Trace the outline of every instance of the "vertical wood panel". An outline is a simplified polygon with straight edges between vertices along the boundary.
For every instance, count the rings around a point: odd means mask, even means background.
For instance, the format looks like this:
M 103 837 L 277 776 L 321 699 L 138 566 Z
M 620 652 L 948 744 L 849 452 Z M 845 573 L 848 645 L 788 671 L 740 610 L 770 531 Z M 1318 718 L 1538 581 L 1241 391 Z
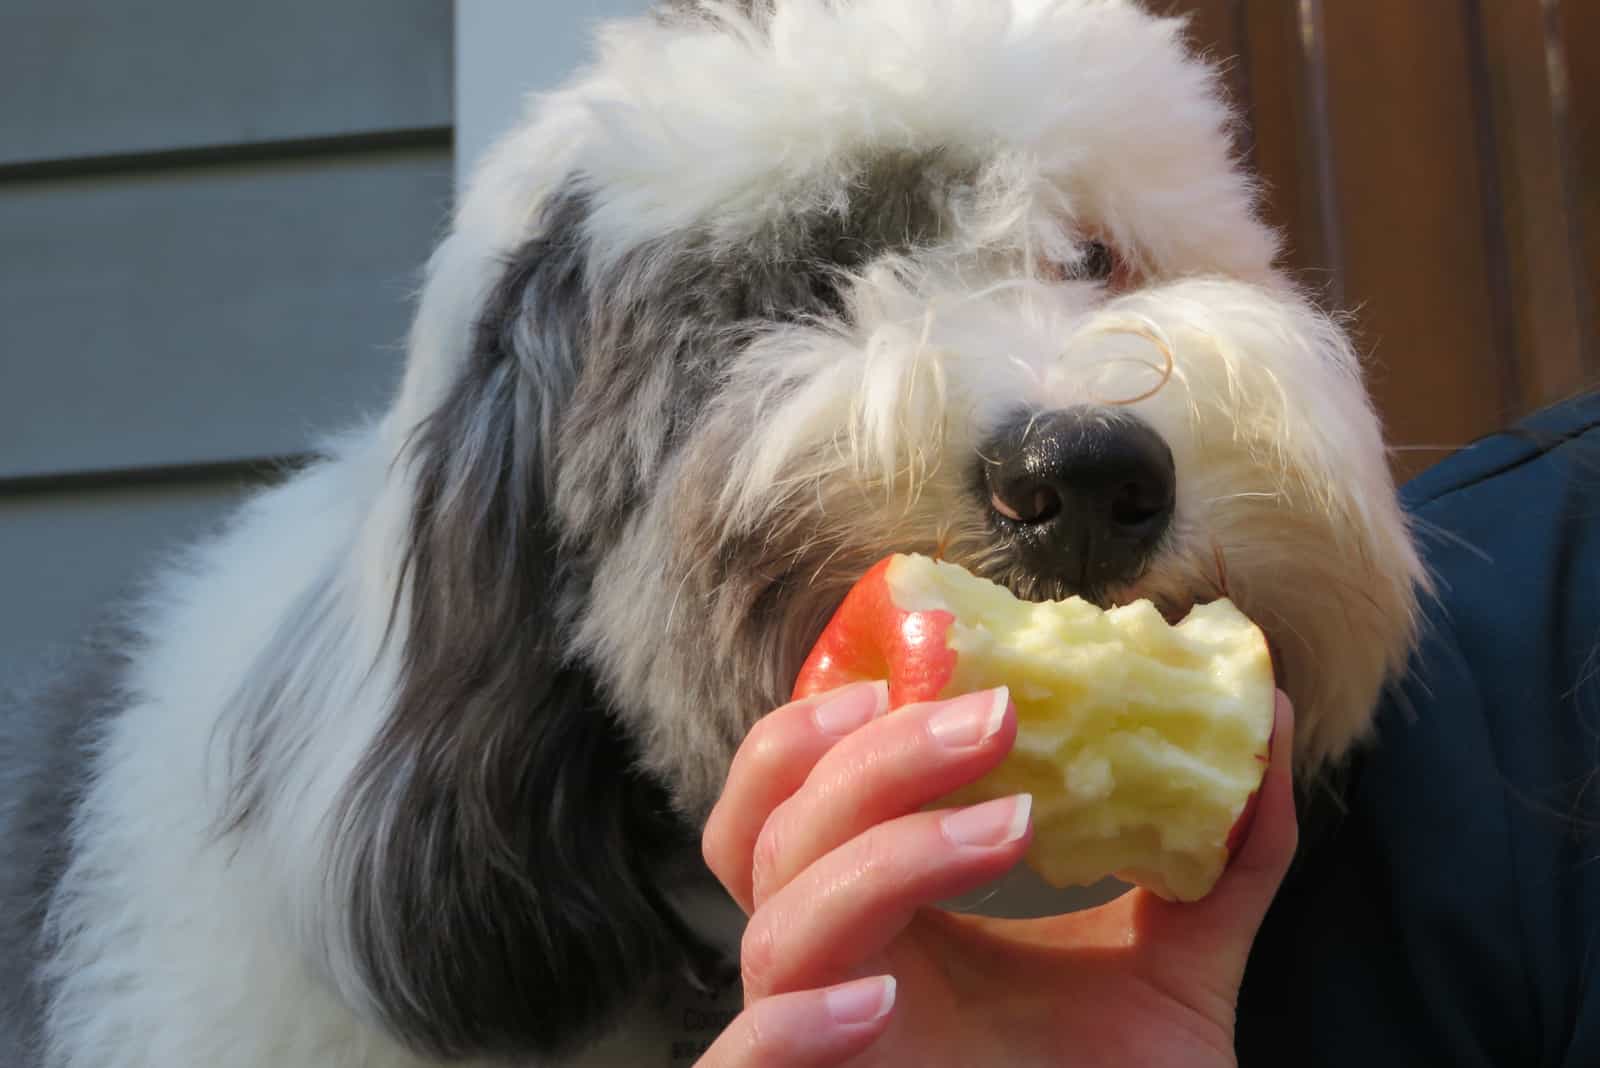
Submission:
M 1563 121 L 1566 189 L 1573 205 L 1574 239 L 1578 254 L 1576 263 L 1580 334 L 1586 342 L 1584 369 L 1587 387 L 1600 386 L 1600 346 L 1595 337 L 1600 324 L 1600 78 L 1595 74 L 1593 54 L 1600 41 L 1600 5 L 1593 0 L 1545 0 L 1552 10 L 1554 87 L 1561 93 L 1556 102 Z
M 1229 99 L 1242 120 L 1238 132 L 1241 151 L 1248 154 L 1250 133 L 1249 110 L 1251 100 L 1248 47 L 1244 22 L 1245 0 L 1166 0 L 1152 7 L 1157 13 L 1187 17 L 1189 25 L 1189 37 L 1197 50 L 1220 67 Z
M 1244 16 L 1252 96 L 1249 111 L 1253 127 L 1252 160 L 1265 187 L 1267 217 L 1286 235 L 1285 265 L 1316 292 L 1326 294 L 1339 288 L 1330 273 L 1329 238 L 1322 225 L 1321 197 L 1315 164 L 1317 134 L 1307 98 L 1310 75 L 1302 51 L 1297 4 L 1280 0 L 1247 0 Z
M 1481 0 L 1458 0 L 1465 54 L 1465 72 L 1475 152 L 1475 176 L 1479 184 L 1479 221 L 1483 263 L 1489 298 L 1484 310 L 1489 330 L 1490 353 L 1498 370 L 1498 388 L 1502 419 L 1511 418 L 1524 407 L 1523 367 L 1531 364 L 1517 343 L 1512 302 L 1512 284 L 1507 217 L 1508 211 L 1502 179 L 1500 138 L 1488 64 L 1488 54 Z
M 1540 0 L 1482 2 L 1484 65 L 1489 97 L 1485 121 L 1493 123 L 1495 162 L 1503 198 L 1506 267 L 1511 295 L 1512 332 L 1509 341 L 1522 369 L 1520 409 L 1540 406 L 1571 393 L 1586 377 L 1586 339 L 1580 316 L 1579 265 L 1582 254 L 1574 242 L 1573 196 L 1565 177 L 1569 165 L 1551 79 L 1561 80 L 1560 57 L 1550 55 L 1549 46 L 1560 47 Z
M 1395 470 L 1403 478 L 1442 457 L 1448 451 L 1548 403 L 1600 385 L 1600 80 L 1580 66 L 1600 36 L 1600 1 L 1567 0 L 1167 0 L 1166 10 L 1191 12 L 1195 34 L 1209 47 L 1237 50 L 1242 57 L 1229 79 L 1250 123 L 1251 162 L 1264 182 L 1267 215 L 1288 237 L 1285 265 L 1330 305 L 1351 310 L 1371 366 L 1373 390 L 1397 451 Z
M 1375 354 L 1373 387 L 1397 442 L 1414 446 L 1457 446 L 1500 426 L 1512 413 L 1502 401 L 1500 355 L 1495 348 L 1492 279 L 1483 242 L 1484 191 L 1478 178 L 1479 160 L 1470 87 L 1468 41 L 1456 2 L 1396 3 L 1385 0 L 1345 0 L 1324 5 L 1330 102 L 1341 227 L 1347 254 L 1347 300 L 1358 311 L 1362 343 Z M 1423 452 L 1399 456 L 1396 466 L 1402 476 L 1419 470 L 1440 456 Z
M 1310 198 L 1308 210 L 1314 213 L 1315 231 L 1319 236 L 1318 265 L 1327 274 L 1326 291 L 1329 304 L 1342 310 L 1347 305 L 1349 284 L 1345 234 L 1338 188 L 1337 150 L 1335 146 L 1332 71 L 1329 61 L 1326 19 L 1323 0 L 1298 0 L 1295 28 L 1299 51 L 1300 73 L 1298 85 L 1302 131 L 1298 140 L 1310 178 L 1306 190 Z

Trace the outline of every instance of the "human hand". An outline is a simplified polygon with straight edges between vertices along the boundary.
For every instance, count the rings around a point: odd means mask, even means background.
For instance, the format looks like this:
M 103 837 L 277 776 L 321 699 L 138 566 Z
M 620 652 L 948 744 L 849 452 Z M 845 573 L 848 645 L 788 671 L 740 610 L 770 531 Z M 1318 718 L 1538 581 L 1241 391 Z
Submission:
M 1291 777 L 1292 709 L 1280 692 L 1269 769 L 1249 836 L 1210 895 L 1198 902 L 1178 905 L 1136 888 L 1099 908 L 1041 919 L 1001 920 L 945 912 L 933 905 L 996 880 L 1022 858 L 1032 837 L 1026 795 L 955 810 L 921 810 L 999 764 L 1016 739 L 1016 714 L 1003 689 L 904 708 L 887 717 L 884 686 L 869 682 L 787 705 L 762 718 L 740 748 L 702 839 L 710 868 L 750 917 L 741 952 L 746 1007 L 698 1063 L 698 1068 L 802 1068 L 851 1065 L 1232 1065 L 1235 1003 L 1251 943 L 1294 854 L 1297 836 Z

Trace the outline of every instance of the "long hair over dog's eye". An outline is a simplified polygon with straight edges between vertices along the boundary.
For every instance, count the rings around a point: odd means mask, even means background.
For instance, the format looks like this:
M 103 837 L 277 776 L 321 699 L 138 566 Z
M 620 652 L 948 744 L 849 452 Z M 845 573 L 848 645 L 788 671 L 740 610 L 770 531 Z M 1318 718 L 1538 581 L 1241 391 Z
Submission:
M 1044 277 L 1058 281 L 1098 282 L 1113 291 L 1121 291 L 1132 287 L 1135 280 L 1135 272 L 1130 263 L 1112 244 L 1100 239 L 1088 239 L 1079 245 L 1080 256 L 1068 263 L 1048 262 L 1041 265 Z

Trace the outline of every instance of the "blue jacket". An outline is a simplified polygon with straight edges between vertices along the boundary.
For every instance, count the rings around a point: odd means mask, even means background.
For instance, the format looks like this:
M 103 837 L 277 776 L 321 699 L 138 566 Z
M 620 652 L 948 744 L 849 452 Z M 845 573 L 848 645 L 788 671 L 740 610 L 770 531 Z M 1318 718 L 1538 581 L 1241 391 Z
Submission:
M 1405 505 L 1419 520 L 1426 559 L 1441 586 L 1409 675 L 1385 701 L 1375 741 L 1357 756 L 1337 785 L 1338 805 L 1325 790 L 1302 803 L 1302 849 L 1255 945 L 1241 998 L 1238 1049 L 1244 1066 L 1600 1066 L 1600 397 L 1560 406 L 1454 455 L 1404 488 Z

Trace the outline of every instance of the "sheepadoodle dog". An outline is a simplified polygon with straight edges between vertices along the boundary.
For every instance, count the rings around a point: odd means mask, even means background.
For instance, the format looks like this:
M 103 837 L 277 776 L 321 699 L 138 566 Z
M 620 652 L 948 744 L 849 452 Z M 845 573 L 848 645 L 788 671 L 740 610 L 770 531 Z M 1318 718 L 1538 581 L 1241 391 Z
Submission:
M 1366 733 L 1379 690 L 1407 657 L 1422 578 L 1358 359 L 1344 329 L 1274 268 L 1277 246 L 1237 160 L 1215 70 L 1191 51 L 1183 26 L 1123 0 L 682 0 L 599 30 L 596 59 L 491 151 L 426 269 L 402 382 L 382 417 L 325 443 L 321 458 L 248 501 L 220 534 L 192 547 L 53 692 L 0 713 L 0 953 L 6 1065 L 57 1068 L 275 1068 L 566 1063 L 663 978 L 715 972 L 721 943 L 686 901 L 705 884 L 697 834 L 739 741 L 757 717 L 784 701 L 810 645 L 853 580 L 889 551 L 938 552 L 1031 598 L 1150 599 L 1173 617 L 1225 590 L 1269 632 L 1298 715 L 1297 762 L 1308 772 L 1335 761 Z

